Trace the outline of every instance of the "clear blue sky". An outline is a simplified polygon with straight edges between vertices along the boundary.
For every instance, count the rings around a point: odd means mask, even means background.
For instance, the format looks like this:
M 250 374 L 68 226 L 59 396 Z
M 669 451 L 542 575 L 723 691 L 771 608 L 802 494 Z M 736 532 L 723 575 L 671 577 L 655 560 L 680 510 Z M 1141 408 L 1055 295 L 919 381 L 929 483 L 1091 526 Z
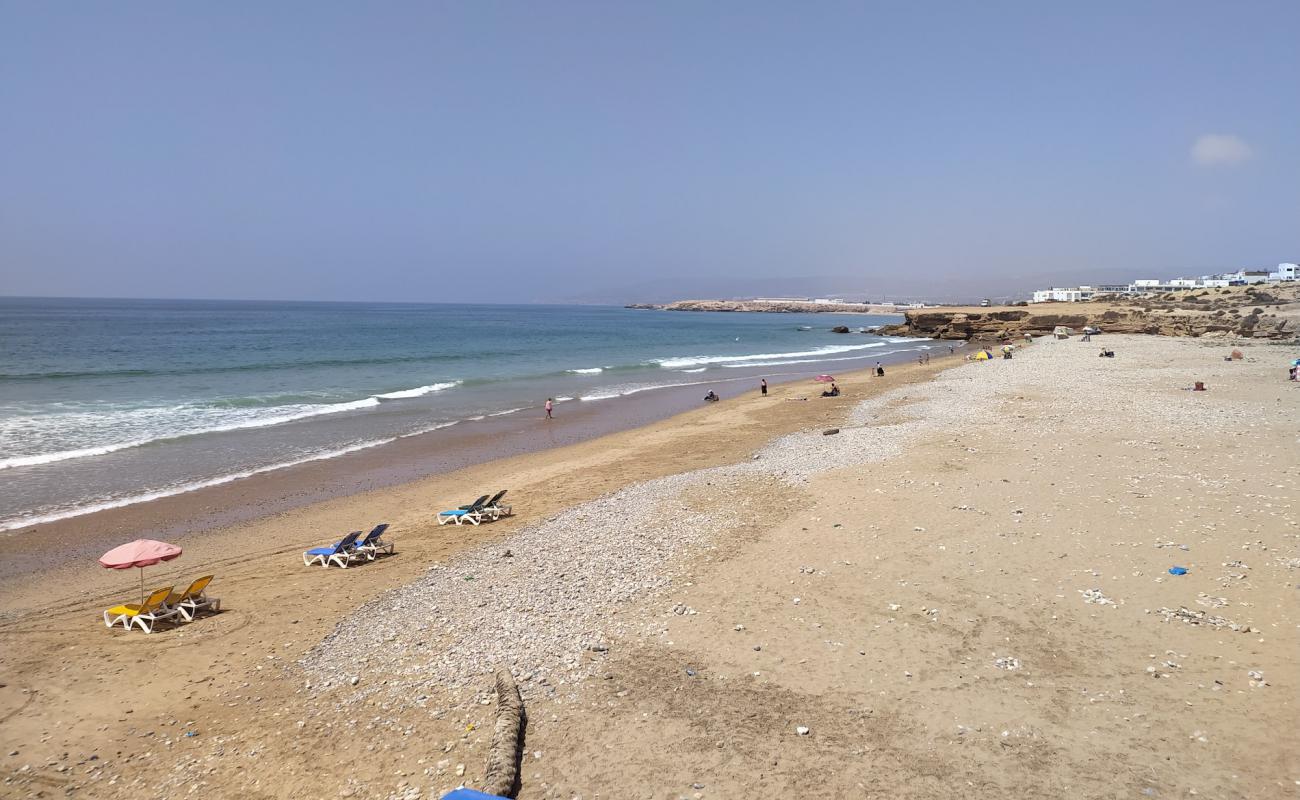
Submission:
M 50 3 L 0 0 L 0 294 L 251 298 L 530 301 L 663 295 L 665 286 L 739 294 L 808 277 L 811 289 L 992 286 L 1096 274 L 1166 275 L 1300 259 L 1300 2 L 931 3 L 723 2 Z

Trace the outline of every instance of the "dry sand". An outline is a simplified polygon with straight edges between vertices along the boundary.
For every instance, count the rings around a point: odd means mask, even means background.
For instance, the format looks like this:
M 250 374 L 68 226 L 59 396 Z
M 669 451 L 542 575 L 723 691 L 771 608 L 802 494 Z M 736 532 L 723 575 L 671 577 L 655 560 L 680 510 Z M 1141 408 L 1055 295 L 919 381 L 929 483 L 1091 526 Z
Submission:
M 1039 342 L 1013 360 L 961 365 L 925 382 L 940 367 L 895 369 L 883 380 L 855 375 L 837 400 L 790 400 L 807 387 L 775 387 L 773 397 L 731 400 L 650 427 L 308 507 L 192 540 L 183 558 L 150 572 L 150 583 L 179 583 L 210 570 L 227 612 L 150 636 L 105 631 L 96 611 L 124 591 L 122 576 L 81 565 L 0 584 L 4 796 L 173 797 L 431 797 L 480 777 L 492 723 L 488 673 L 508 665 L 521 680 L 529 715 L 520 797 L 992 797 L 1294 797 L 1300 770 L 1295 752 L 1300 554 L 1300 385 L 1283 381 L 1290 349 L 1245 343 L 1246 362 L 1223 362 L 1226 347 L 1189 340 L 1108 336 L 1118 359 L 1097 359 L 1097 343 Z M 302 568 L 297 551 L 381 518 L 392 522 L 399 555 L 347 571 Z M 497 486 L 511 486 L 518 516 L 481 528 L 435 527 L 429 512 Z M 1182 391 L 1200 379 L 1210 392 Z

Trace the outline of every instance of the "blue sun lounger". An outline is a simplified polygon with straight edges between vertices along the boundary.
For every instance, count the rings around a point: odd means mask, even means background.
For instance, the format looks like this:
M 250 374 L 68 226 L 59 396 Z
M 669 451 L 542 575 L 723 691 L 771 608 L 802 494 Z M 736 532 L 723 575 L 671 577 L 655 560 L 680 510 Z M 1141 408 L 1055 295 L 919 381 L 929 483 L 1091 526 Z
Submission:
M 304 565 L 311 566 L 318 562 L 326 569 L 332 563 L 336 564 L 342 568 L 346 568 L 351 561 L 359 555 L 355 548 L 357 540 L 361 535 L 362 531 L 354 531 L 332 546 L 314 548 L 303 553 Z
M 483 507 L 489 499 L 489 495 L 483 495 L 472 504 L 455 509 L 440 512 L 437 516 L 439 525 L 443 525 L 452 522 L 458 525 L 468 522 L 474 525 L 480 525 Z
M 382 536 L 389 526 L 386 522 L 377 526 L 356 545 L 356 551 L 373 561 L 381 551 L 391 555 L 394 551 L 394 543 L 383 541 Z

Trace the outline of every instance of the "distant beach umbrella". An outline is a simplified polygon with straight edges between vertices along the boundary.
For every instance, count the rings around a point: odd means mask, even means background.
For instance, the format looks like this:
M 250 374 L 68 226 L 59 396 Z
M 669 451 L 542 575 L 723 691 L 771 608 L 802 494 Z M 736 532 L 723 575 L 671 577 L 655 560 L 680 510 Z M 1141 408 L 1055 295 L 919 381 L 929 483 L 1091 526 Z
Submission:
M 833 382 L 836 380 L 833 376 L 825 374 L 817 376 L 814 380 L 817 382 Z
M 106 568 L 119 570 L 133 568 L 139 568 L 140 574 L 141 605 L 144 603 L 144 589 L 143 568 L 176 558 L 182 554 L 182 547 L 156 540 L 140 539 L 119 546 L 109 551 L 99 558 L 99 563 Z

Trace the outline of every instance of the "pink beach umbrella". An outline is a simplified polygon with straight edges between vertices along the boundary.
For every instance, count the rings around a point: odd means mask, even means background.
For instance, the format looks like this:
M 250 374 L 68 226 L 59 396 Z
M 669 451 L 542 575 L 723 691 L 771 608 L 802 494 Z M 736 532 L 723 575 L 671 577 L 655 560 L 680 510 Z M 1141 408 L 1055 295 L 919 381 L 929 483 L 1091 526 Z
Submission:
M 141 603 L 144 603 L 144 591 L 143 568 L 176 558 L 182 554 L 182 547 L 156 540 L 140 539 L 112 549 L 99 558 L 99 564 L 110 569 L 119 569 L 140 568 L 140 577 Z
M 817 382 L 833 382 L 836 380 L 833 376 L 825 374 L 817 376 L 814 380 Z

